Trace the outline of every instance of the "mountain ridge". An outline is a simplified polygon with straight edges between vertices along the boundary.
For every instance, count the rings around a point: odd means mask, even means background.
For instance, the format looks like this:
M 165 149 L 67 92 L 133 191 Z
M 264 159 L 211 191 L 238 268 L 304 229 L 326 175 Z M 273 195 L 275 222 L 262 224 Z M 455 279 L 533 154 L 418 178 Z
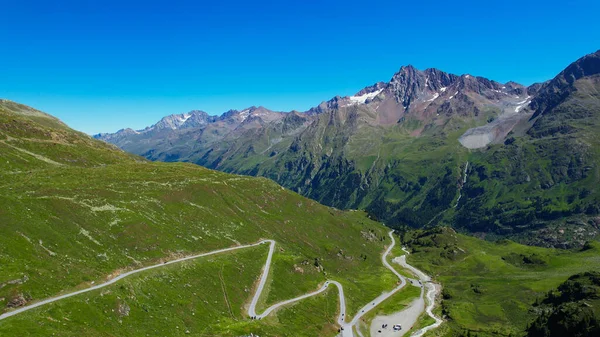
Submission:
M 325 204 L 344 209 L 364 209 L 391 226 L 421 227 L 439 223 L 486 235 L 512 238 L 521 242 L 562 247 L 581 244 L 600 231 L 593 218 L 597 213 L 592 206 L 599 197 L 598 192 L 585 186 L 599 179 L 593 168 L 598 157 L 593 146 L 597 140 L 592 131 L 598 122 L 596 90 L 599 86 L 593 74 L 598 59 L 595 53 L 574 62 L 561 74 L 579 74 L 584 77 L 571 81 L 555 79 L 526 87 L 514 82 L 501 83 L 469 74 L 455 75 L 431 68 L 422 71 L 405 65 L 387 82 L 378 82 L 359 91 L 353 96 L 335 97 L 304 113 L 280 113 L 267 122 L 260 118 L 249 124 L 216 122 L 201 128 L 171 131 L 167 136 L 148 137 L 132 135 L 114 143 L 125 150 L 153 160 L 190 162 L 223 171 L 270 178 L 291 189 Z M 561 184 L 568 184 L 566 191 L 581 190 L 567 198 Z M 583 227 L 585 232 L 573 232 Z M 543 195 L 549 191 L 553 198 Z
M 492 88 L 491 83 L 495 84 L 494 88 L 499 88 L 503 86 L 498 82 L 481 77 L 475 77 L 467 74 L 461 75 L 457 75 L 445 72 L 435 68 L 428 68 L 422 71 L 411 65 L 402 66 L 387 82 L 377 82 L 372 85 L 363 88 L 351 96 L 336 96 L 313 107 L 305 111 L 292 110 L 282 113 L 291 113 L 296 112 L 305 113 L 309 115 L 318 114 L 330 109 L 342 106 L 347 106 L 358 102 L 359 97 L 374 93 L 378 90 L 385 89 L 391 86 L 395 87 L 398 92 L 395 99 L 402 101 L 407 104 L 416 99 L 417 94 L 415 90 L 422 87 L 426 87 L 431 83 L 433 90 L 441 89 L 460 78 L 476 78 L 486 83 Z M 213 122 L 231 117 L 249 110 L 252 111 L 260 109 L 270 112 L 274 111 L 264 107 L 251 106 L 241 110 L 231 109 L 222 113 L 221 115 L 211 115 L 201 110 L 192 110 L 188 112 L 168 115 L 164 117 L 153 125 L 134 131 L 139 132 L 143 132 L 152 130 L 169 128 L 174 130 L 182 126 L 178 121 L 189 115 L 193 116 L 199 113 L 206 117 L 207 122 Z M 129 129 L 131 128 L 125 128 L 112 133 L 108 132 L 95 134 L 94 137 L 100 139 Z M 364 99 L 360 103 L 364 104 L 374 99 L 377 95 Z M 522 85 L 510 81 L 505 84 L 508 85 L 522 87 Z M 424 81 L 421 75 L 422 73 L 427 77 Z M 411 86 L 411 88 L 400 88 L 407 85 Z M 430 75 L 432 78 L 432 82 L 428 82 Z M 406 90 L 406 97 L 399 97 L 405 94 Z

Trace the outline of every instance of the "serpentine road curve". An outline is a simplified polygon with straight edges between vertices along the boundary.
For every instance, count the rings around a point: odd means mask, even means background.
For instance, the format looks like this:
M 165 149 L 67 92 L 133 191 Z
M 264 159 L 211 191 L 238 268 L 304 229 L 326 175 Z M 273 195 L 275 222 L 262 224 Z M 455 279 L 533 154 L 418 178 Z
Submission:
M 275 241 L 269 240 L 271 244 L 268 257 L 256 291 L 248 309 L 249 316 L 255 319 L 261 319 L 267 316 L 273 311 L 282 306 L 290 304 L 321 293 L 327 289 L 330 285 L 334 285 L 338 288 L 340 308 L 337 321 L 341 328 L 342 337 L 353 337 L 353 327 L 364 315 L 394 294 L 405 286 L 406 282 L 405 278 L 394 269 L 387 261 L 387 257 L 395 245 L 395 240 L 391 230 L 388 234 L 392 242 L 383 254 L 381 259 L 384 266 L 394 273 L 400 279 L 401 283 L 389 292 L 385 292 L 362 307 L 350 322 L 346 324 L 346 309 L 344 292 L 343 287 L 339 282 L 332 280 L 327 280 L 321 288 L 316 291 L 291 299 L 277 303 L 268 308 L 262 314 L 257 314 L 256 309 L 257 304 L 265 285 L 274 251 Z
M 256 306 L 265 286 L 270 269 L 275 247 L 275 240 L 263 240 L 253 244 L 243 245 L 222 249 L 173 260 L 123 273 L 104 283 L 70 293 L 46 299 L 5 313 L 0 316 L 0 321 L 29 310 L 64 299 L 95 290 L 111 285 L 128 276 L 152 269 L 194 259 L 261 245 L 269 243 L 270 247 L 266 262 L 258 285 L 254 295 L 248 308 L 248 315 L 254 319 L 261 319 L 267 316 L 275 310 L 280 307 L 314 296 L 323 292 L 332 284 L 338 288 L 340 309 L 337 321 L 341 328 L 341 333 L 342 337 L 354 337 L 353 328 L 364 315 L 394 294 L 405 286 L 406 282 L 405 278 L 394 269 L 387 261 L 387 257 L 395 245 L 395 240 L 391 230 L 388 234 L 392 241 L 391 245 L 388 247 L 382 256 L 382 262 L 386 268 L 393 272 L 400 280 L 400 284 L 389 292 L 385 292 L 362 307 L 350 322 L 346 324 L 346 310 L 345 297 L 343 287 L 339 282 L 332 280 L 327 280 L 321 288 L 313 292 L 275 304 L 265 310 L 260 315 L 256 311 Z M 427 308 L 428 314 L 435 318 L 430 311 L 433 306 L 433 298 L 435 295 L 435 288 L 427 294 L 430 299 L 431 306 Z M 412 270 L 416 270 L 402 259 L 402 265 Z M 435 327 L 442 323 L 436 317 L 436 322 Z
M 115 283 L 120 280 L 131 275 L 152 269 L 172 264 L 194 259 L 231 251 L 257 246 L 269 242 L 275 243 L 273 240 L 265 240 L 254 244 L 244 245 L 232 247 L 186 257 L 134 270 L 121 274 L 110 280 L 104 283 L 70 293 L 47 299 L 5 313 L 0 316 L 0 321 L 7 318 L 43 305 L 58 301 L 64 299 L 94 290 L 100 289 Z
M 404 255 L 395 258 L 393 261 L 399 264 L 403 267 L 411 270 L 414 274 L 418 276 L 428 290 L 426 296 L 428 300 L 428 304 L 425 310 L 429 316 L 435 320 L 434 323 L 418 330 L 411 335 L 411 337 L 419 337 L 423 336 L 426 332 L 436 328 L 440 326 L 443 322 L 443 320 L 435 315 L 434 315 L 432 311 L 435 303 L 435 297 L 439 291 L 439 285 L 431 282 L 431 278 L 421 271 L 414 267 L 410 265 L 406 262 L 406 255 Z M 403 246 L 401 250 L 405 251 L 407 255 L 411 253 Z

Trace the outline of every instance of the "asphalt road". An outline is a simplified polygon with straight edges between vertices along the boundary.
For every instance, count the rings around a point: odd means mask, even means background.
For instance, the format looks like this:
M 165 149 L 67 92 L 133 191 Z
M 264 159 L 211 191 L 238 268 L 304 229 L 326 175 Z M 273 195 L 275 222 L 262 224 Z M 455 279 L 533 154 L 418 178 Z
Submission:
M 38 307 L 64 299 L 81 294 L 106 287 L 128 276 L 152 269 L 161 267 L 185 261 L 217 254 L 241 249 L 258 246 L 267 242 L 275 242 L 271 240 L 265 240 L 254 244 L 242 245 L 213 251 L 177 259 L 162 263 L 149 266 L 123 273 L 108 281 L 85 289 L 46 299 L 5 313 L 0 316 L 0 320 L 13 316 L 32 309 Z
M 152 269 L 198 258 L 266 244 L 270 244 L 269 252 L 255 293 L 248 308 L 248 315 L 254 319 L 261 319 L 267 316 L 275 310 L 281 307 L 319 294 L 327 290 L 330 285 L 336 286 L 338 290 L 340 310 L 337 321 L 341 328 L 341 337 L 354 337 L 353 328 L 362 317 L 402 288 L 407 284 L 406 279 L 393 268 L 387 261 L 387 257 L 395 245 L 395 240 L 391 230 L 388 234 L 392 242 L 381 257 L 384 266 L 395 274 L 400 280 L 400 284 L 389 292 L 385 292 L 362 307 L 350 322 L 346 324 L 346 305 L 344 292 L 342 284 L 334 280 L 328 280 L 316 291 L 291 299 L 280 302 L 269 307 L 260 314 L 256 313 L 256 306 L 265 286 L 269 273 L 276 244 L 275 240 L 263 240 L 257 243 L 232 247 L 172 260 L 123 273 L 106 282 L 81 290 L 43 300 L 5 313 L 0 316 L 1 320 L 38 307 L 64 299 L 81 294 L 106 287 L 128 276 Z M 435 328 L 442 322 L 432 314 L 433 300 L 436 294 L 436 289 L 433 284 L 426 296 L 431 299 L 427 311 L 436 321 Z M 412 270 L 423 280 L 429 277 L 406 263 L 405 256 L 394 259 L 403 266 Z M 422 334 L 434 325 L 421 330 Z
M 315 291 L 298 297 L 283 301 L 273 305 L 260 314 L 256 313 L 256 305 L 262 293 L 269 271 L 274 249 L 275 242 L 270 240 L 271 246 L 264 269 L 255 294 L 248 309 L 248 315 L 255 319 L 262 319 L 278 308 L 319 294 L 326 290 L 330 285 L 334 285 L 338 288 L 340 308 L 337 321 L 342 329 L 341 332 L 342 337 L 354 337 L 353 328 L 362 317 L 371 310 L 376 307 L 406 285 L 407 283 L 404 277 L 395 270 L 387 261 L 387 257 L 395 245 L 395 240 L 391 230 L 388 234 L 392 242 L 385 251 L 381 258 L 383 265 L 395 274 L 401 280 L 400 284 L 389 292 L 385 292 L 363 306 L 349 323 L 346 323 L 346 312 L 345 297 L 343 287 L 339 282 L 332 280 L 327 280 L 322 287 Z

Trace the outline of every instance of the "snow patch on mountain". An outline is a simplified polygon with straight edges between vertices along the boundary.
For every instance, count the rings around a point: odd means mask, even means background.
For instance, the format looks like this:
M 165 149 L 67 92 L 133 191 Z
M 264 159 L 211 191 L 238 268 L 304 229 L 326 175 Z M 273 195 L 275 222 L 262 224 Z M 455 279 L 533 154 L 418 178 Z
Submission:
M 431 102 L 438 98 L 439 97 L 439 93 L 436 92 L 431 99 L 425 101 L 427 102 Z
M 516 103 L 517 105 L 514 110 L 515 112 L 519 112 L 523 107 L 529 103 L 530 97 L 531 96 L 527 96 L 527 97 L 524 101 Z
M 241 119 L 242 122 L 246 120 L 250 115 L 250 109 L 244 109 L 246 110 L 242 110 L 239 115 Z
M 349 98 L 352 104 L 363 104 L 369 99 L 371 99 L 375 97 L 380 94 L 383 90 L 384 89 L 380 89 L 373 92 L 364 94 L 359 96 L 350 96 Z
M 191 114 L 183 114 L 179 119 L 182 125 L 184 123 L 191 117 Z

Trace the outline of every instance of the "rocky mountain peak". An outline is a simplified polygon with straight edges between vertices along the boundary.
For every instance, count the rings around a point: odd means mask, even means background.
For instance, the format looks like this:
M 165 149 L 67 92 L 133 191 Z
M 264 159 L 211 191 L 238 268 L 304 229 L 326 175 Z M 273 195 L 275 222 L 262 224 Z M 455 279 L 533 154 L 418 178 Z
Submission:
M 168 116 L 163 117 L 160 121 L 144 130 L 145 131 L 153 130 L 157 131 L 167 129 L 173 130 L 177 129 L 187 121 L 191 116 L 190 114 L 173 114 Z
M 594 53 L 589 54 L 579 59 L 570 65 L 555 78 L 564 79 L 566 82 L 571 83 L 583 77 L 595 75 L 600 73 L 600 49 Z
M 309 115 L 313 115 L 320 114 L 329 110 L 338 108 L 340 106 L 340 102 L 344 99 L 340 96 L 336 96 L 331 99 L 330 100 L 321 102 L 318 106 L 312 108 L 305 112 L 305 113 Z
M 537 94 L 540 90 L 540 89 L 546 85 L 548 81 L 540 83 L 535 83 L 526 88 L 527 90 L 527 94 L 531 96 L 533 96 Z
M 280 113 L 270 110 L 262 106 L 251 106 L 240 111 L 236 110 L 230 110 L 226 112 L 217 119 L 222 120 L 230 124 L 235 124 L 248 122 L 255 121 L 270 121 L 277 118 Z
M 410 64 L 406 65 L 401 66 L 399 70 L 396 74 L 407 74 L 407 75 L 419 73 L 420 72 L 417 68 Z
M 434 91 L 439 91 L 444 89 L 441 88 L 446 88 L 450 86 L 457 80 L 458 76 L 444 72 L 440 70 L 433 68 L 429 68 L 424 71 L 426 78 L 426 86 L 430 88 L 430 89 Z
M 231 117 L 232 116 L 239 114 L 240 111 L 239 111 L 235 109 L 231 109 L 223 113 L 220 117 L 220 119 L 226 119 Z
M 486 90 L 492 89 L 497 90 L 501 90 L 501 85 L 495 83 L 487 79 L 482 77 L 478 77 L 466 74 L 458 77 L 458 86 L 460 90 L 474 92 L 478 94 L 482 94 Z
M 550 81 L 545 83 L 539 90 L 537 95 L 529 107 L 535 111 L 534 118 L 550 110 L 559 104 L 571 93 L 575 90 L 574 83 L 578 80 L 583 78 L 600 74 L 600 49 L 594 53 L 584 56 L 571 64 Z
M 355 97 L 358 96 L 362 96 L 368 94 L 370 94 L 379 90 L 381 90 L 385 88 L 386 87 L 386 83 L 384 82 L 378 82 L 373 85 L 365 87 L 354 95 Z
M 395 97 L 397 102 L 402 104 L 404 107 L 408 107 L 411 103 L 411 102 L 417 98 L 419 93 L 424 90 L 427 83 L 425 74 L 418 70 L 411 65 L 401 67 L 399 71 L 392 78 L 389 83 L 389 87 Z
M 431 100 L 436 98 L 443 94 L 449 88 L 456 84 L 460 78 L 467 80 L 470 76 L 464 76 L 460 77 L 456 75 L 447 73 L 435 68 L 431 68 L 421 71 L 410 65 L 409 66 L 401 67 L 399 72 L 394 75 L 387 86 L 396 99 L 396 101 L 406 108 L 419 99 Z
M 394 82 L 406 83 L 409 82 L 419 82 L 421 79 L 424 80 L 423 72 L 411 65 L 402 66 L 397 73 L 395 73 L 389 83 Z
M 510 82 L 505 83 L 502 89 L 506 89 L 505 90 L 508 94 L 517 95 L 528 95 L 533 96 L 533 92 L 530 93 L 527 88 L 520 84 L 512 81 L 508 81 Z
M 192 116 L 209 116 L 207 112 L 200 110 L 192 110 L 187 113 L 188 114 Z
M 134 130 L 130 128 L 124 128 L 126 129 L 122 129 L 117 132 L 121 132 L 125 135 L 129 135 L 138 134 L 139 132 Z
M 193 110 L 184 115 L 188 117 L 184 122 L 179 128 L 191 128 L 196 127 L 203 126 L 216 120 L 216 116 L 211 116 L 207 113 L 201 110 Z
M 173 114 L 162 118 L 160 121 L 153 125 L 142 130 L 142 132 L 154 131 L 167 130 L 177 130 L 175 129 L 194 127 L 204 125 L 215 118 L 210 116 L 205 112 L 201 110 L 193 110 L 189 112 L 181 114 Z

